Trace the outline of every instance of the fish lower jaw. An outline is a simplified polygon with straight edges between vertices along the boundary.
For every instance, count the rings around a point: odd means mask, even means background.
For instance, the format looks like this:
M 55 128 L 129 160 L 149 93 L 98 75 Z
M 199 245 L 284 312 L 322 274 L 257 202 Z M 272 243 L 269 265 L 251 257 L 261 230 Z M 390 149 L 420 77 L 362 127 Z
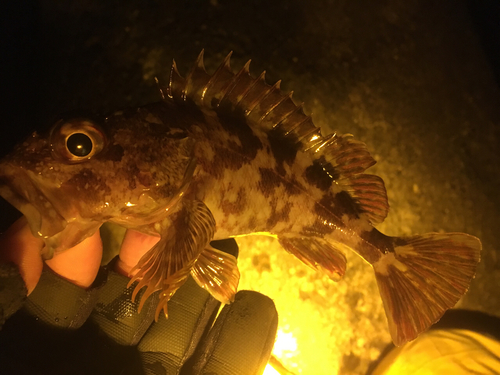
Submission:
M 63 230 L 66 225 L 66 220 L 60 215 L 52 204 L 26 175 L 22 177 L 10 178 L 3 176 L 0 177 L 0 195 L 9 203 L 23 214 L 26 218 L 30 227 L 32 234 L 37 237 L 46 239 Z

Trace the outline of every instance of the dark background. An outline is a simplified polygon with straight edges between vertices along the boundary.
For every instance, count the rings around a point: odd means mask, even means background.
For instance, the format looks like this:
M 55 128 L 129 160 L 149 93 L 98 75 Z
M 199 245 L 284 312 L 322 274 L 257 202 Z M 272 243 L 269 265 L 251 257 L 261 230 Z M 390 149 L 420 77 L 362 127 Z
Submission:
M 362 78 L 370 67 L 378 70 L 376 75 L 410 73 L 393 71 L 379 60 L 400 57 L 417 60 L 406 64 L 416 67 L 429 57 L 415 54 L 419 43 L 429 43 L 424 48 L 440 49 L 440 43 L 455 44 L 475 42 L 481 49 L 470 50 L 465 46 L 446 46 L 463 55 L 456 55 L 454 64 L 461 65 L 486 60 L 498 84 L 500 80 L 500 4 L 497 0 L 463 1 L 406 1 L 390 0 L 370 2 L 358 1 L 321 1 L 305 3 L 297 0 L 258 1 L 113 1 L 101 2 L 86 0 L 65 2 L 24 0 L 5 2 L 2 14 L 2 87 L 5 124 L 11 125 L 9 130 L 21 135 L 28 128 L 38 128 L 41 123 L 66 110 L 85 107 L 91 110 L 111 110 L 123 104 L 136 105 L 154 99 L 148 86 L 153 86 L 152 74 L 161 71 L 164 79 L 168 76 L 168 65 L 173 54 L 186 67 L 204 47 L 209 57 L 213 54 L 222 55 L 232 50 L 236 59 L 252 58 L 259 69 L 266 68 L 272 81 L 282 77 L 277 70 L 290 70 L 296 74 L 309 76 L 318 83 L 323 72 L 337 70 L 337 75 L 345 77 L 337 85 Z M 464 41 L 463 36 L 474 32 L 473 40 Z M 152 60 L 148 65 L 148 72 L 143 72 L 145 60 Z M 441 54 L 452 52 L 443 47 Z
M 500 2 L 492 0 L 469 1 L 455 0 L 304 1 L 294 0 L 255 1 L 237 0 L 187 1 L 109 1 L 85 0 L 68 2 L 42 0 L 11 2 L 2 6 L 2 81 L 1 155 L 32 130 L 47 127 L 59 113 L 79 109 L 102 113 L 159 100 L 153 77 L 168 80 L 170 62 L 175 57 L 182 75 L 186 73 L 201 49 L 205 48 L 207 70 L 211 73 L 229 51 L 233 51 L 233 65 L 238 69 L 247 59 L 252 58 L 251 72 L 256 75 L 266 68 L 268 83 L 283 79 L 282 89 L 295 91 L 294 98 L 306 102 L 306 110 L 314 112 L 315 123 L 326 129 L 349 133 L 366 143 L 379 164 L 372 170 L 385 179 L 391 205 L 389 217 L 380 228 L 387 234 L 398 235 L 431 231 L 462 231 L 481 237 L 484 248 L 479 272 L 463 302 L 463 307 L 499 315 L 500 262 L 498 230 L 500 223 Z M 346 354 L 342 367 L 346 373 L 364 367 L 349 354 L 350 348 L 344 348 Z M 354 263 L 351 272 L 365 272 Z

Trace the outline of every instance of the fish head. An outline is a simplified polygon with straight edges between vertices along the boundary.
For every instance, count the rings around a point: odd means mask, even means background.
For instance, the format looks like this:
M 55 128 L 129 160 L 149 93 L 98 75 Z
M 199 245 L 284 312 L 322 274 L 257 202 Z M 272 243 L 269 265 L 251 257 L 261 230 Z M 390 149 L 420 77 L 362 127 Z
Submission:
M 12 152 L 0 161 L 0 195 L 25 215 L 34 236 L 45 240 L 43 255 L 48 258 L 77 244 L 94 233 L 103 222 L 111 221 L 129 228 L 143 227 L 159 221 L 169 214 L 169 210 L 185 192 L 195 168 L 194 142 L 184 130 L 167 126 L 156 118 L 150 118 L 140 111 L 127 115 L 121 112 L 100 120 L 81 117 L 60 119 L 46 134 L 34 133 L 23 142 L 17 145 Z

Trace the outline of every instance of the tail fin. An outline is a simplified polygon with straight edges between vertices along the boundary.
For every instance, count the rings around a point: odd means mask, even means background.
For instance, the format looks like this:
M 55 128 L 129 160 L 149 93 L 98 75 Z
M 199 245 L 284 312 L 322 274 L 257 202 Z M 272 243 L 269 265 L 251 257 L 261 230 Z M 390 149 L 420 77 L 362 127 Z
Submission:
M 477 264 L 480 258 L 481 242 L 475 237 L 460 233 L 451 233 L 445 234 L 432 233 L 424 235 L 393 239 L 394 243 L 394 252 L 385 253 L 377 262 L 373 264 L 379 289 L 384 305 L 393 342 L 398 346 L 414 339 L 420 334 L 441 318 L 445 311 L 453 307 L 468 289 L 469 285 L 475 274 Z

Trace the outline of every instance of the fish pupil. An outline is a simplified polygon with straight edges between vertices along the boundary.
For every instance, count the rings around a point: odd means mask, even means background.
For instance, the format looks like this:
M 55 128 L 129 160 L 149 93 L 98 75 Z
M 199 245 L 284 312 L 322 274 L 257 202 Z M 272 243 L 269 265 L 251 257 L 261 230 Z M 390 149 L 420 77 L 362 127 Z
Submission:
M 67 138 L 66 142 L 68 151 L 75 156 L 79 157 L 83 157 L 88 155 L 91 153 L 93 145 L 92 141 L 88 135 L 81 133 L 76 133 Z

